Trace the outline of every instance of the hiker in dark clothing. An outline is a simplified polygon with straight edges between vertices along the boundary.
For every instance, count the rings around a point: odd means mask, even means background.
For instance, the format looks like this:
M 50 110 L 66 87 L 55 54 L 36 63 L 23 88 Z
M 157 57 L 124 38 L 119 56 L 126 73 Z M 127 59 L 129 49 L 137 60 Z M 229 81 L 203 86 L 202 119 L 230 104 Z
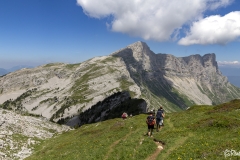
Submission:
M 160 130 L 163 125 L 163 121 L 165 114 L 163 109 L 161 105 L 157 112 L 156 119 L 157 123 L 156 121 L 157 125 L 157 129 L 156 127 L 157 133 L 159 130 L 159 128 Z
M 153 116 L 153 112 L 150 112 L 148 118 L 147 116 L 146 122 L 148 126 L 148 131 L 147 135 L 150 136 L 152 136 L 152 134 L 154 127 L 156 120 L 155 122 L 155 117 Z

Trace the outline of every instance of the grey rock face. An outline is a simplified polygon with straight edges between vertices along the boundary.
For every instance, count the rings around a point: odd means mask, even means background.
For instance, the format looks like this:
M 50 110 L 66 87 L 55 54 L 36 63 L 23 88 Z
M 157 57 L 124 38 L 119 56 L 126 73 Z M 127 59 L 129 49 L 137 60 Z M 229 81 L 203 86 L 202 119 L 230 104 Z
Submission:
M 145 101 L 142 99 L 132 99 L 129 93 L 125 91 L 121 92 L 118 92 L 108 97 L 102 101 L 100 101 L 96 104 L 84 112 L 79 115 L 79 121 L 78 123 L 80 126 L 84 124 L 93 123 L 115 118 L 120 118 L 123 112 L 125 112 L 129 114 L 136 115 L 143 113 L 146 113 L 147 109 L 147 105 Z
M 193 55 L 186 57 L 178 57 L 168 54 L 154 54 L 144 42 L 138 42 L 111 54 L 114 56 L 121 57 L 125 63 L 131 76 L 138 85 L 141 86 L 142 95 L 148 102 L 151 106 L 157 108 L 156 106 L 163 105 L 170 111 L 170 108 L 179 107 L 183 109 L 194 104 L 216 104 L 225 102 L 232 99 L 240 97 L 239 89 L 229 83 L 226 77 L 222 75 L 218 68 L 215 53 L 207 54 L 203 56 L 197 55 Z M 150 95 L 157 95 L 157 98 Z M 167 99 L 161 98 L 159 97 L 164 97 Z

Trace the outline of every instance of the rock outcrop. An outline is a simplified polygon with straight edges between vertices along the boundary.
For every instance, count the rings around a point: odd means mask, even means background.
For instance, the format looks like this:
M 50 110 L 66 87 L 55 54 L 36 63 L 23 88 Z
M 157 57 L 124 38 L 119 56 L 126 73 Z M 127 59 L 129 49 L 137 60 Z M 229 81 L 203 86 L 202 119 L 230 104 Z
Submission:
M 84 112 L 83 112 L 78 116 L 73 118 L 69 121 L 68 121 L 67 125 L 72 126 L 78 124 L 78 126 L 80 126 L 84 124 L 94 123 L 110 119 L 116 118 L 120 118 L 123 112 L 125 112 L 132 115 L 137 115 L 142 113 L 146 113 L 148 108 L 147 109 L 147 104 L 145 100 L 141 99 L 132 99 L 129 93 L 125 91 L 121 92 L 118 92 L 108 97 L 102 101 L 100 101 Z
M 55 135 L 70 130 L 69 126 L 61 125 L 63 126 L 48 121 L 46 118 L 40 117 L 24 116 L 11 111 L 0 109 L 0 159 L 8 160 L 17 159 L 23 159 L 27 157 L 32 153 L 34 144 L 38 144 L 42 140 L 53 137 Z

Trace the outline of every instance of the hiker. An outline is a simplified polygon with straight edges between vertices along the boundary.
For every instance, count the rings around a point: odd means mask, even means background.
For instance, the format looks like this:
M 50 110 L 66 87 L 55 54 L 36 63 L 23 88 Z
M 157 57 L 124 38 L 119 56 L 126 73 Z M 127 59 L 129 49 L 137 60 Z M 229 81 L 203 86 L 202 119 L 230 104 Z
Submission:
M 150 137 L 151 136 L 152 138 L 152 133 L 154 128 L 155 122 L 155 117 L 153 116 L 153 112 L 151 111 L 148 116 L 146 120 L 146 122 L 148 126 L 148 131 L 147 135 Z
M 123 112 L 122 117 L 123 120 L 125 120 L 128 116 L 126 112 Z
M 163 123 L 163 119 L 165 115 L 164 111 L 162 107 L 161 105 L 157 112 L 156 119 L 157 123 L 156 121 L 157 125 L 157 129 L 156 127 L 157 133 L 159 130 L 159 128 L 160 130 L 163 125 L 164 127 Z

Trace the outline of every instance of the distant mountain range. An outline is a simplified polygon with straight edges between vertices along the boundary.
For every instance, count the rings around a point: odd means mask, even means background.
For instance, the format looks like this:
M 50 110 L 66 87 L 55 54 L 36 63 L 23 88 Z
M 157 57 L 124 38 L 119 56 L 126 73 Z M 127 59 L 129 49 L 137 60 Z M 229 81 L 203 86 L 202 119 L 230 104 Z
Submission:
M 229 67 L 219 66 L 219 68 L 221 71 L 223 75 L 227 76 L 228 79 L 230 83 L 231 83 L 236 86 L 240 88 L 240 68 L 235 68 Z
M 7 74 L 8 73 L 9 73 L 6 69 L 2 68 L 0 68 L 0 76 L 3 75 Z
M 227 76 L 230 83 L 231 83 L 236 86 L 240 88 L 240 76 Z
M 11 68 L 7 69 L 4 68 L 0 68 L 0 76 L 5 75 L 5 74 L 19 70 L 23 68 L 33 68 L 33 66 L 23 65 L 18 65 L 20 66 L 15 66 Z

